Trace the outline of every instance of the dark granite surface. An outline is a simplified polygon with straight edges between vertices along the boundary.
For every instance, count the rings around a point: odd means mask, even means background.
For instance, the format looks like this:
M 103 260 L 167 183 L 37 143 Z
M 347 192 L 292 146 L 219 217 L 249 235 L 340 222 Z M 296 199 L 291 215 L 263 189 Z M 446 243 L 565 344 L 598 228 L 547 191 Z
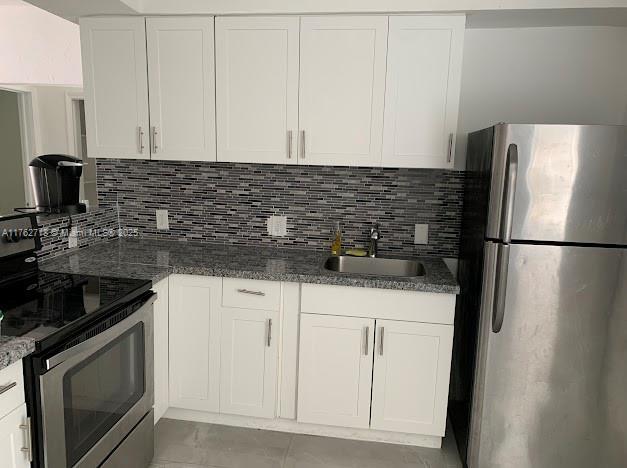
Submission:
M 425 265 L 426 275 L 418 278 L 405 278 L 334 273 L 324 269 L 323 264 L 329 253 L 324 251 L 266 247 L 240 246 L 138 238 L 124 238 L 102 243 L 54 258 L 41 264 L 42 269 L 50 271 L 104 275 L 144 279 L 151 279 L 154 283 L 172 273 L 310 283 L 457 294 L 460 286 L 442 259 L 427 257 L 418 258 Z

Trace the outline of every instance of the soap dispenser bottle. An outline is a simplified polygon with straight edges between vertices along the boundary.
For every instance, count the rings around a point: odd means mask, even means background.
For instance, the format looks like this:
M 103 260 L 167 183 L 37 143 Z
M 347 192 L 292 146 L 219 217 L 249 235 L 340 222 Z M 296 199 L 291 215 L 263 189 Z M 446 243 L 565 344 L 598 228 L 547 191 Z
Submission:
M 342 235 L 341 232 L 340 223 L 336 222 L 335 226 L 334 235 L 334 239 L 331 246 L 331 251 L 332 255 L 337 256 L 341 255 L 342 242 L 341 239 Z

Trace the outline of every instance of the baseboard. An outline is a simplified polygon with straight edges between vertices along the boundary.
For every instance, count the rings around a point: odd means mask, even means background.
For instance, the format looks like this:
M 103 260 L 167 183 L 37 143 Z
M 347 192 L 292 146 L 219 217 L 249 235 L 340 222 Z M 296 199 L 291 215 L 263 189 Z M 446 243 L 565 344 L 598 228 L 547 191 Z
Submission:
M 164 415 L 165 418 L 231 426 L 270 430 L 293 433 L 332 437 L 355 440 L 369 441 L 434 448 L 441 448 L 442 437 L 437 436 L 421 435 L 364 429 L 357 429 L 304 423 L 300 423 L 294 420 L 280 419 L 268 419 L 215 413 L 175 408 L 169 408 Z

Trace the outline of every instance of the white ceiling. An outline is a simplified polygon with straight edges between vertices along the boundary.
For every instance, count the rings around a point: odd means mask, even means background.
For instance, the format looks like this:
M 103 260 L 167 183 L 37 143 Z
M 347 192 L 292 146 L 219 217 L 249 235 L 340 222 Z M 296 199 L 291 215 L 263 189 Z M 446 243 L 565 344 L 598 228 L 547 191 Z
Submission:
M 27 0 L 28 2 L 57 15 L 76 22 L 79 17 L 101 15 L 177 15 L 204 14 L 209 15 L 260 14 L 381 13 L 392 13 L 464 12 L 469 14 L 468 27 L 475 28 L 596 25 L 627 26 L 627 0 Z M 20 3 L 16 0 L 0 0 L 0 4 L 7 3 Z

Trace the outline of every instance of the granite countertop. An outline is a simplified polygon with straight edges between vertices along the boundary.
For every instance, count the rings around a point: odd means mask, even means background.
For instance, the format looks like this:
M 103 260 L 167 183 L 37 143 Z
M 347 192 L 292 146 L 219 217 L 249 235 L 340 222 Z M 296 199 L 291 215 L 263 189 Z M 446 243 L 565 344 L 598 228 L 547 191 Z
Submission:
M 322 265 L 330 253 L 323 251 L 254 246 L 244 246 L 136 238 L 122 238 L 102 243 L 45 261 L 39 266 L 42 270 L 71 273 L 146 279 L 156 282 L 172 273 L 310 283 L 456 294 L 460 291 L 458 283 L 442 259 L 426 257 L 417 258 L 425 265 L 426 274 L 422 277 L 406 278 L 338 273 L 325 270 Z
M 0 335 L 0 370 L 20 360 L 31 353 L 35 350 L 35 339 L 26 337 L 20 337 L 4 336 Z M 1 332 L 1 324 L 0 326 L 0 334 Z
M 329 252 L 298 249 L 199 243 L 195 242 L 129 238 L 112 240 L 68 253 L 41 263 L 39 269 L 46 271 L 150 280 L 155 283 L 173 273 L 323 284 L 456 294 L 460 291 L 458 283 L 442 259 L 425 257 L 418 259 L 425 265 L 426 276 L 415 278 L 405 278 L 333 273 L 322 268 Z M 34 339 L 29 338 L 2 336 L 0 323 L 0 370 L 33 352 L 35 345 Z

